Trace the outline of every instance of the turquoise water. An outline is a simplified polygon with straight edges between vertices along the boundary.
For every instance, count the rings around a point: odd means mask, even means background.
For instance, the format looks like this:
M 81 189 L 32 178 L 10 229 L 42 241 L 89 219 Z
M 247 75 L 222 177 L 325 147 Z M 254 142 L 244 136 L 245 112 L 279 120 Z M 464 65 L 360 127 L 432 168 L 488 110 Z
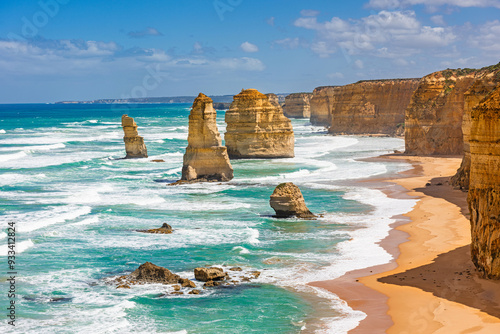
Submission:
M 389 199 L 380 190 L 367 188 L 355 180 L 377 175 L 387 175 L 409 168 L 404 162 L 383 163 L 357 160 L 391 152 L 405 147 L 402 139 L 347 136 L 328 136 L 322 128 L 312 126 L 305 120 L 293 120 L 296 142 L 296 158 L 288 159 L 232 161 L 235 177 L 231 182 L 195 184 L 170 187 L 165 184 L 180 179 L 183 154 L 186 146 L 189 104 L 164 105 L 0 105 L 0 207 L 3 227 L 0 236 L 0 253 L 5 262 L 7 251 L 6 227 L 9 220 L 17 224 L 17 325 L 14 331 L 2 315 L 0 332 L 47 333 L 176 333 L 254 333 L 345 332 L 363 318 L 363 314 L 353 311 L 332 294 L 306 286 L 308 282 L 335 278 L 349 270 L 389 261 L 391 256 L 374 243 L 387 235 L 392 216 L 408 211 L 413 201 Z M 106 283 L 106 278 L 129 273 L 148 260 L 184 277 L 193 278 L 193 268 L 201 266 L 242 267 L 245 272 L 257 270 L 263 272 L 259 279 L 224 288 L 205 289 L 200 295 L 163 295 L 172 288 L 160 285 L 136 286 L 129 290 L 117 289 Z M 315 220 L 275 219 L 268 200 L 275 186 L 289 180 L 300 186 L 310 210 L 323 216 Z M 117 160 L 125 155 L 120 120 L 123 113 L 135 118 L 148 149 L 149 159 Z M 160 227 L 165 221 L 176 230 L 172 235 L 142 234 L 135 230 Z M 5 263 L 0 273 L 1 291 L 7 291 Z M 224 112 L 218 112 L 219 131 L 225 133 Z M 8 301 L 6 293 L 1 292 L 0 301 L 3 310 Z M 162 163 L 152 163 L 152 159 L 164 159 Z

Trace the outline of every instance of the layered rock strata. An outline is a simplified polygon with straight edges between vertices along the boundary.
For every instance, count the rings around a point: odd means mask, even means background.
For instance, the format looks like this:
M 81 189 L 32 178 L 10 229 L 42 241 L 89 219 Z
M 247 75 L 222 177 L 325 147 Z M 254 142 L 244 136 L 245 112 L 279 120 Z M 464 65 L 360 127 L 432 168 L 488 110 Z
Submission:
M 331 134 L 382 134 L 393 135 L 402 134 L 404 130 L 405 110 L 409 103 L 413 93 L 418 87 L 419 79 L 396 79 L 392 80 L 377 80 L 363 81 L 343 86 L 318 87 L 314 91 L 310 102 L 311 124 L 327 126 Z
M 500 85 L 495 90 L 485 97 L 480 104 L 471 110 L 470 125 L 470 179 L 468 200 L 471 217 L 471 234 L 472 238 L 471 249 L 472 260 L 480 272 L 487 278 L 500 279 Z
M 470 167 L 471 163 L 469 139 L 470 139 L 471 117 L 472 109 L 478 105 L 500 82 L 500 65 L 484 68 L 478 71 L 474 82 L 464 95 L 464 111 L 462 123 L 463 145 L 464 156 L 460 167 L 455 176 L 451 180 L 452 185 L 463 190 L 467 190 L 469 186 Z
M 183 160 L 182 176 L 181 180 L 197 182 L 198 181 L 230 181 L 233 177 L 233 169 L 230 163 L 226 147 L 222 146 L 222 141 L 216 123 L 216 112 L 213 108 L 212 99 L 201 93 L 200 93 L 194 102 L 189 116 L 188 145 Z
M 279 100 L 279 98 L 276 94 L 272 93 L 266 93 L 268 94 L 264 94 L 269 98 L 269 100 L 274 106 L 281 107 Z
M 146 158 L 148 157 L 146 148 L 143 137 L 139 136 L 137 129 L 138 127 L 133 118 L 129 117 L 125 113 L 122 117 L 122 125 L 124 132 L 124 138 L 126 154 L 126 159 L 135 158 Z
M 312 96 L 312 93 L 293 93 L 285 97 L 285 103 L 283 109 L 284 115 L 290 118 L 308 118 L 311 116 L 310 107 L 310 100 Z
M 225 118 L 227 125 L 227 131 L 225 135 L 225 141 L 230 159 L 231 158 L 241 159 L 246 158 L 288 158 L 294 156 L 294 135 L 291 122 L 283 113 L 281 107 L 275 105 L 270 102 L 268 97 L 254 89 L 247 89 L 234 96 L 230 109 L 226 113 Z
M 460 70 L 446 70 L 433 73 L 422 78 L 419 86 L 413 95 L 406 111 L 405 132 L 405 153 L 413 155 L 458 155 L 463 153 L 463 143 L 462 122 L 464 111 L 465 92 L 469 89 L 476 77 L 476 71 L 468 69 Z
M 299 188 L 291 182 L 283 183 L 277 186 L 270 198 L 270 206 L 274 209 L 276 213 L 275 217 L 280 218 L 287 218 L 291 217 L 304 218 L 315 218 L 314 214 L 310 212 L 305 203 L 304 198 Z

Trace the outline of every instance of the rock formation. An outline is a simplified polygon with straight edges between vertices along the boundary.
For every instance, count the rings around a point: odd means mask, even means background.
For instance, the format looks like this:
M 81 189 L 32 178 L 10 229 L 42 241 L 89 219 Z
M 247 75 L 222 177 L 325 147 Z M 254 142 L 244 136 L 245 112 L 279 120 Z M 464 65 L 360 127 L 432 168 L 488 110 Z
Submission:
M 285 104 L 283 108 L 284 115 L 290 118 L 308 118 L 311 116 L 310 109 L 310 100 L 313 94 L 309 93 L 293 93 L 285 97 Z
M 415 155 L 458 155 L 463 153 L 463 145 L 462 122 L 464 110 L 464 95 L 475 79 L 476 74 L 474 70 L 466 69 L 460 70 L 446 70 L 433 73 L 422 78 L 419 86 L 413 95 L 410 103 L 406 111 L 405 153 Z
M 362 81 L 344 86 L 319 87 L 314 90 L 310 103 L 311 124 L 328 126 L 330 134 L 383 134 L 394 135 L 404 133 L 405 110 L 409 103 L 413 93 L 418 86 L 419 79 L 396 79 L 392 80 L 378 80 Z
M 452 185 L 463 190 L 467 190 L 469 186 L 470 165 L 471 163 L 469 141 L 470 137 L 471 115 L 472 109 L 478 105 L 500 82 L 500 65 L 495 65 L 478 70 L 476 75 L 476 79 L 469 89 L 464 95 L 465 104 L 464 105 L 464 111 L 462 123 L 462 128 L 464 148 L 464 156 L 460 167 L 455 176 L 451 180 Z
M 215 267 L 206 268 L 200 267 L 202 268 L 196 268 L 194 269 L 195 279 L 203 282 L 214 281 L 222 280 L 226 279 L 228 275 L 223 270 L 223 269 Z
M 169 224 L 165 223 L 161 226 L 162 227 L 156 229 L 142 230 L 138 230 L 138 232 L 148 233 L 157 234 L 171 234 L 173 230 L 171 226 Z
M 276 213 L 276 217 L 281 218 L 295 217 L 300 218 L 313 218 L 315 217 L 306 206 L 303 196 L 299 188 L 291 182 L 283 183 L 277 186 L 270 198 L 270 204 Z
M 310 118 L 311 124 L 321 126 L 329 127 L 331 124 L 331 114 L 334 97 L 336 93 L 340 88 L 340 86 L 324 86 L 322 87 L 318 87 L 314 89 L 313 94 L 310 100 Z
M 268 94 L 264 94 L 269 98 L 270 103 L 277 107 L 281 107 L 280 103 L 279 102 L 279 98 L 276 94 L 272 93 L 266 93 Z
M 146 148 L 143 137 L 138 135 L 137 126 L 133 118 L 129 117 L 125 113 L 122 117 L 122 125 L 124 132 L 124 138 L 126 154 L 126 159 L 135 158 L 146 158 L 148 157 Z
M 480 104 L 471 110 L 470 125 L 470 179 L 468 200 L 471 219 L 471 229 L 472 235 L 471 252 L 472 260 L 478 269 L 485 277 L 490 278 L 500 279 L 500 84 L 494 91 L 484 98 Z
M 225 141 L 230 158 L 286 158 L 294 156 L 294 135 L 292 126 L 290 120 L 284 116 L 281 107 L 272 104 L 267 96 L 254 89 L 247 89 L 234 96 L 230 109 L 226 113 L 225 118 L 227 125 L 227 131 L 225 135 Z
M 230 181 L 233 177 L 233 170 L 229 160 L 226 147 L 222 146 L 221 138 L 216 123 L 216 112 L 213 108 L 211 99 L 204 94 L 200 93 L 194 102 L 189 117 L 189 124 L 188 145 L 183 159 L 182 180 L 189 181 Z

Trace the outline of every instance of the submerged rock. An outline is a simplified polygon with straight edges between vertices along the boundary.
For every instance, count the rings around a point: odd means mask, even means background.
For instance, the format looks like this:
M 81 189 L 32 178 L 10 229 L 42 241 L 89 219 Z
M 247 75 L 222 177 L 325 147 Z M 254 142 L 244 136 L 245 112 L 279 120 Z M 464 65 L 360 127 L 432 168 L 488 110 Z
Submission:
M 146 233 L 159 234 L 171 234 L 173 230 L 171 226 L 169 224 L 165 223 L 162 226 L 162 227 L 156 229 L 142 230 L 138 230 L 138 232 Z
M 276 217 L 281 218 L 295 217 L 300 218 L 312 218 L 316 217 L 306 206 L 303 196 L 299 188 L 291 182 L 283 183 L 277 186 L 270 198 L 270 204 L 276 213 Z
M 137 126 L 133 118 L 129 117 L 125 113 L 122 117 L 122 125 L 124 132 L 124 138 L 126 154 L 126 159 L 135 158 L 146 158 L 148 157 L 146 148 L 143 137 L 138 135 Z
M 233 177 L 233 169 L 230 163 L 226 147 L 222 145 L 222 141 L 216 123 L 216 112 L 213 106 L 212 99 L 201 93 L 200 93 L 194 102 L 189 117 L 189 124 L 188 145 L 183 160 L 182 176 L 181 181 L 189 181 L 193 182 L 206 181 L 230 181 Z
M 280 106 L 270 101 L 268 96 L 261 93 L 254 89 L 247 89 L 234 96 L 230 108 L 226 113 L 225 118 L 227 125 L 227 130 L 225 136 L 229 157 L 238 159 L 259 158 L 285 158 L 294 157 L 294 135 L 291 122 L 288 118 L 284 116 L 283 111 Z

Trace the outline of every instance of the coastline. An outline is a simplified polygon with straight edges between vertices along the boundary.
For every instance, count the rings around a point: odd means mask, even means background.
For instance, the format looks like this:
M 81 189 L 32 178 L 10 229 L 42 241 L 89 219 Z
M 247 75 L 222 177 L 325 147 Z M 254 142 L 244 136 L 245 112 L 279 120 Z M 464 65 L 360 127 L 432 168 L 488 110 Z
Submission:
M 395 155 L 376 157 L 375 159 L 403 159 L 414 166 L 411 170 L 400 173 L 396 178 L 370 179 L 363 181 L 384 192 L 391 198 L 416 198 L 417 203 L 412 210 L 402 216 L 394 217 L 397 221 L 391 225 L 391 233 L 379 244 L 395 258 L 386 264 L 349 272 L 335 280 L 315 282 L 309 284 L 334 293 L 354 310 L 360 310 L 367 315 L 350 333 L 454 333 L 465 332 L 484 333 L 500 332 L 500 305 L 496 301 L 500 295 L 500 284 L 479 278 L 471 262 L 468 253 L 470 241 L 470 229 L 466 199 L 466 193 L 454 189 L 446 182 L 458 169 L 461 159 L 453 157 L 423 157 Z

